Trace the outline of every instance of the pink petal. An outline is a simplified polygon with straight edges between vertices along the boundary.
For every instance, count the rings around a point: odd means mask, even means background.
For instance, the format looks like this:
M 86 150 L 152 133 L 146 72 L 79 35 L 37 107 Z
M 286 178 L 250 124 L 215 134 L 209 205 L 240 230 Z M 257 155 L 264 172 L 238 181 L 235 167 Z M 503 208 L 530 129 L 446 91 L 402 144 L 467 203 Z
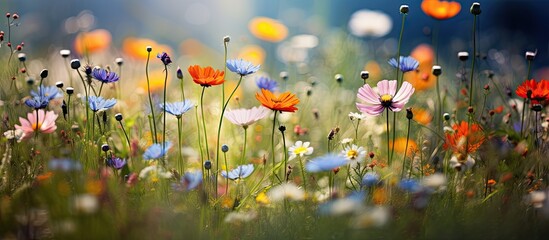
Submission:
M 402 108 L 409 100 L 411 96 L 414 92 L 415 90 L 412 85 L 408 82 L 403 82 L 403 83 L 397 94 L 394 97 L 392 106 L 397 106 L 394 104 L 396 104 Z
M 373 105 L 377 105 L 381 104 L 381 103 L 379 99 L 379 95 L 377 95 L 371 87 L 367 84 L 366 83 L 363 87 L 359 88 L 358 92 L 357 97 L 368 104 Z
M 393 96 L 395 95 L 397 85 L 397 81 L 395 80 L 383 80 L 377 83 L 379 84 L 377 84 L 379 95 L 383 95 L 387 94 Z
M 375 116 L 380 115 L 385 109 L 383 106 L 379 105 L 373 105 L 371 106 L 359 103 L 356 103 L 357 109 L 362 112 L 370 115 Z

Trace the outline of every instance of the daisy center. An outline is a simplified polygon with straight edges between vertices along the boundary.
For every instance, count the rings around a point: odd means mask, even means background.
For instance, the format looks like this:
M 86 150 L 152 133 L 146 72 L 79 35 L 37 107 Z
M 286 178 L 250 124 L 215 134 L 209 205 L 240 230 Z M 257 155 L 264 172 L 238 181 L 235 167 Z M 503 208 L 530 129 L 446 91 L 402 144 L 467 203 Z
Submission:
M 42 123 L 33 123 L 32 125 L 32 129 L 34 129 L 36 131 L 40 129 L 41 129 L 41 127 Z
M 386 108 L 390 107 L 392 103 L 393 98 L 394 97 L 388 94 L 385 94 L 380 96 L 381 105 Z
M 299 155 L 303 154 L 307 152 L 307 148 L 302 146 L 295 148 L 293 152 L 295 153 L 293 154 Z
M 358 156 L 358 152 L 355 150 L 352 149 L 347 152 L 347 157 L 350 159 L 354 159 Z

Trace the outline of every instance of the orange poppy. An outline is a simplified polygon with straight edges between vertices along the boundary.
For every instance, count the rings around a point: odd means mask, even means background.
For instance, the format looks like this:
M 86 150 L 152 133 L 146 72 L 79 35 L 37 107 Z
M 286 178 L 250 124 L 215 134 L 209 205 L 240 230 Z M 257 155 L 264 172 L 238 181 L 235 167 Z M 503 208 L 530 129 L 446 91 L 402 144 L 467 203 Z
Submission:
M 451 18 L 455 16 L 460 12 L 461 6 L 459 2 L 434 0 L 424 0 L 421 4 L 421 8 L 425 14 L 435 19 L 440 20 L 445 20 Z
M 537 103 L 540 101 L 547 99 L 549 96 L 549 81 L 545 80 L 541 80 L 540 82 L 537 82 L 533 79 L 529 80 L 525 80 L 521 85 L 517 87 L 516 92 L 517 96 L 524 98 L 528 98 L 533 100 L 532 103 Z M 530 92 L 530 96 L 528 96 L 528 92 Z
M 271 91 L 265 89 L 261 89 L 261 94 L 256 92 L 256 99 L 264 106 L 272 110 L 283 112 L 294 112 L 298 109 L 294 106 L 301 101 L 293 94 L 289 92 L 283 93 L 276 97 Z
M 219 70 L 211 68 L 210 66 L 203 68 L 197 65 L 193 65 L 188 68 L 188 71 L 192 77 L 194 82 L 204 87 L 209 87 L 214 85 L 218 85 L 224 83 L 225 79 L 224 78 L 224 71 Z
M 485 140 L 484 136 L 479 125 L 473 123 L 469 129 L 468 123 L 463 120 L 460 124 L 455 124 L 452 126 L 453 132 L 451 133 L 446 133 L 446 141 L 444 144 L 444 148 L 453 150 L 456 153 L 460 153 L 467 154 L 475 152 L 482 144 Z
M 110 32 L 104 29 L 99 29 L 88 32 L 79 33 L 76 37 L 74 41 L 74 48 L 76 52 L 80 55 L 89 53 L 93 53 L 101 51 L 107 49 L 110 45 L 112 38 Z

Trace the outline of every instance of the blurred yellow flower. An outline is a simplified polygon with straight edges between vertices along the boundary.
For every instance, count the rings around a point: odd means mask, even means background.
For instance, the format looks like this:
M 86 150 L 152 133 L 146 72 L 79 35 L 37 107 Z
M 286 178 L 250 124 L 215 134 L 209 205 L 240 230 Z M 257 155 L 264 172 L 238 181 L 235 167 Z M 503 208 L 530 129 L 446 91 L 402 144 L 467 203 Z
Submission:
M 241 49 L 237 58 L 240 59 L 245 59 L 255 65 L 260 65 L 264 63 L 265 57 L 265 50 L 259 46 L 255 45 L 249 45 L 247 46 L 246 46 Z
M 146 60 L 148 53 L 146 50 L 147 46 L 152 46 L 151 58 L 156 58 L 156 53 L 166 52 L 167 53 L 172 53 L 172 49 L 169 46 L 160 44 L 155 41 L 150 39 L 142 38 L 129 37 L 123 40 L 122 49 L 123 53 L 130 57 L 135 59 Z
M 265 191 L 263 191 L 259 193 L 256 198 L 256 202 L 261 205 L 267 205 L 271 202 L 270 201 Z
M 249 30 L 253 35 L 259 39 L 270 42 L 279 42 L 285 39 L 288 34 L 288 30 L 286 26 L 282 23 L 277 20 L 271 18 L 263 17 L 256 17 L 251 19 L 248 25 Z
M 400 137 L 395 140 L 394 148 L 395 152 L 403 154 L 406 148 L 406 138 L 404 137 Z M 411 155 L 413 152 L 417 150 L 417 145 L 415 141 L 411 139 L 409 139 L 408 144 L 408 150 L 407 155 Z
M 77 54 L 82 55 L 82 54 L 95 53 L 106 49 L 110 46 L 112 38 L 110 32 L 104 29 L 98 29 L 88 32 L 82 32 L 77 35 L 74 41 L 74 48 Z
M 149 72 L 150 88 L 151 92 L 153 92 L 163 90 L 164 86 L 164 82 L 165 74 L 163 70 L 164 69 L 158 69 Z M 145 75 L 144 74 L 139 82 L 139 83 L 138 87 L 144 90 L 145 91 L 147 91 L 147 79 Z M 170 78 L 168 78 L 168 84 L 167 82 L 168 86 L 170 82 Z

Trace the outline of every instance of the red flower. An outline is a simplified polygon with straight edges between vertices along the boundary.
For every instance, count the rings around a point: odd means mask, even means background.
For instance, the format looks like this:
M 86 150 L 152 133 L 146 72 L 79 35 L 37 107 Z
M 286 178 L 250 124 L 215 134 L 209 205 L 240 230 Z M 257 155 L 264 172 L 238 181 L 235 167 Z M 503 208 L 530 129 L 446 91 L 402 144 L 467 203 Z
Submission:
M 549 99 L 549 81 L 545 80 L 541 80 L 540 82 L 537 82 L 533 79 L 529 80 L 525 80 L 521 85 L 516 88 L 516 94 L 520 97 L 526 99 L 531 99 L 533 104 L 538 103 L 541 101 Z
M 481 128 L 478 124 L 473 123 L 469 129 L 468 123 L 464 121 L 460 122 L 462 123 L 452 125 L 452 128 L 454 131 L 450 133 L 446 133 L 446 141 L 444 144 L 444 149 L 450 149 L 456 153 L 468 154 L 476 151 L 481 146 L 485 139 L 484 135 Z

